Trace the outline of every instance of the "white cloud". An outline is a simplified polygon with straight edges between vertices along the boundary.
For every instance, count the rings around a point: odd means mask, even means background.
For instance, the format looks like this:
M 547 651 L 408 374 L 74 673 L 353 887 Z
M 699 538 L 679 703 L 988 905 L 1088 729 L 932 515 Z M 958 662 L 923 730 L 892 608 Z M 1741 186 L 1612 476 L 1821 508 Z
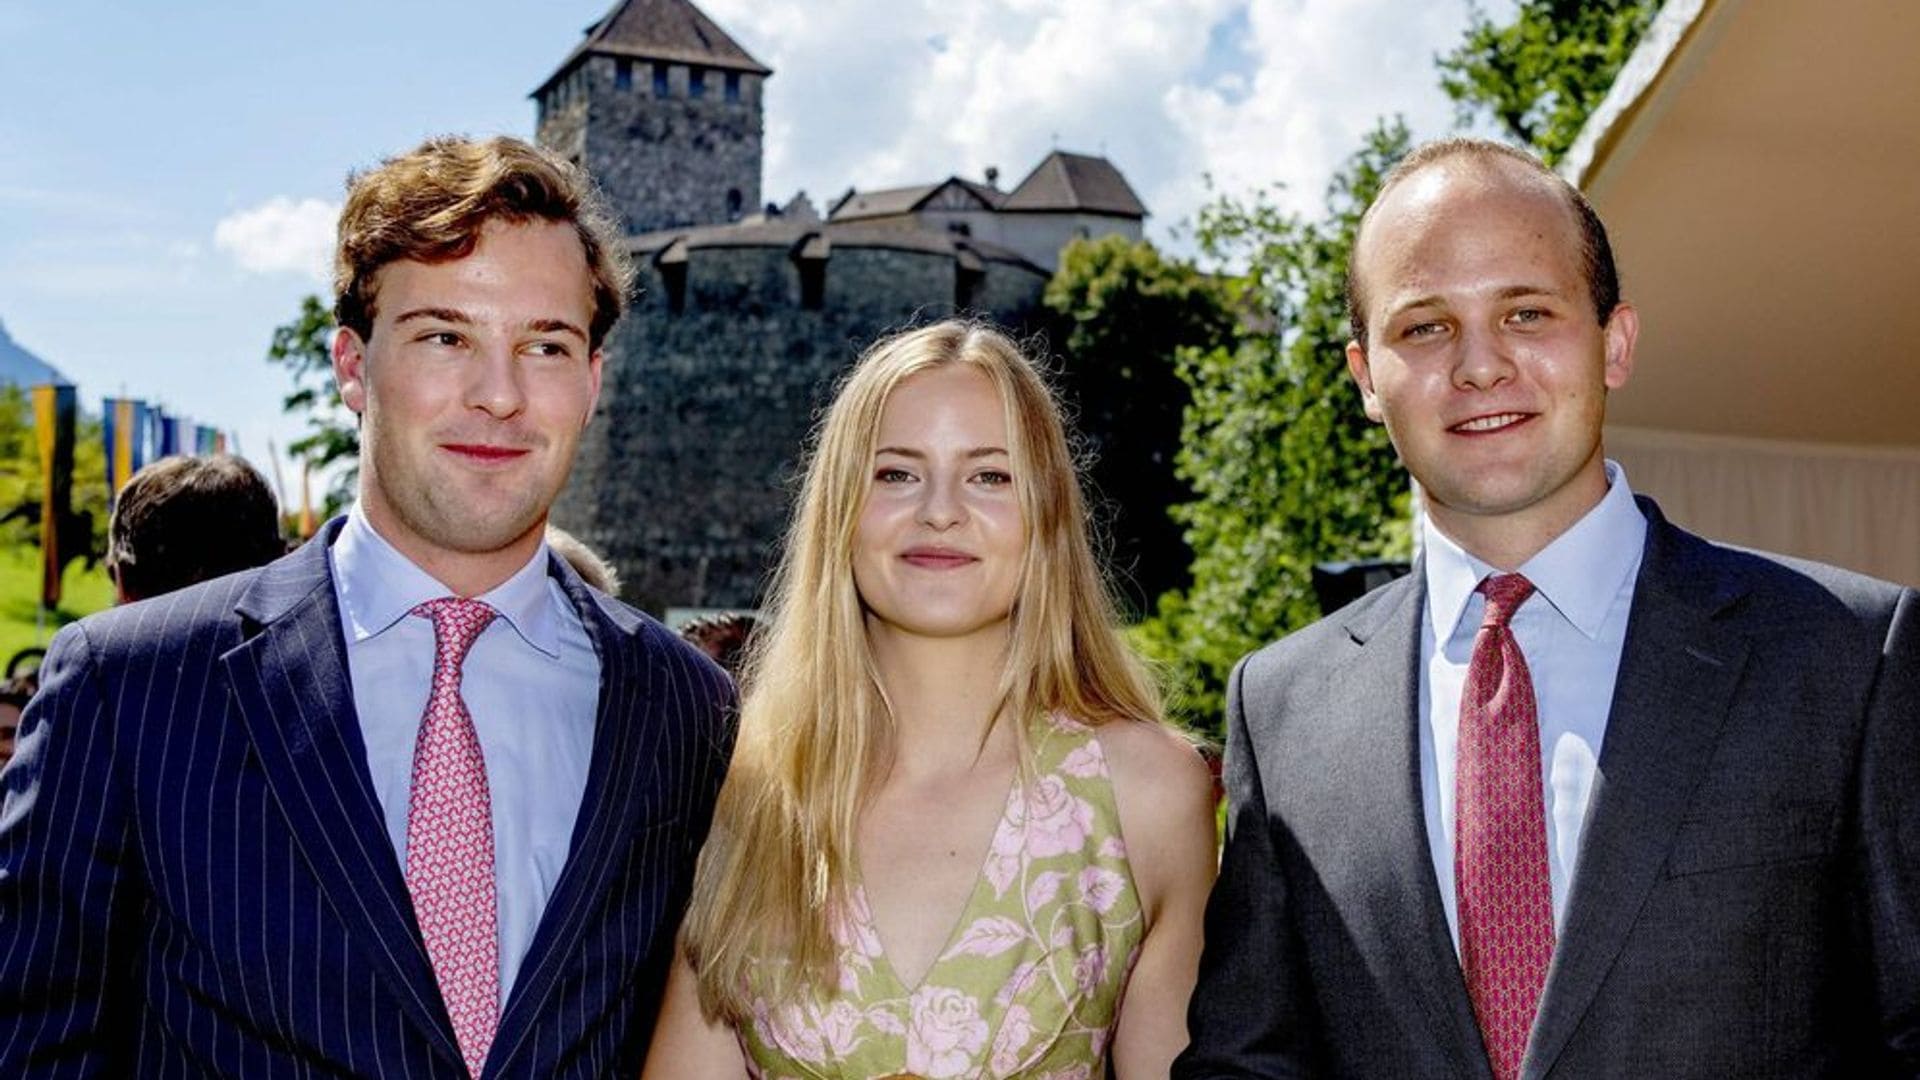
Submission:
M 1458 41 L 1468 16 L 1466 3 L 1410 3 L 1406 0 L 976 0 L 963 4 L 916 0 L 879 4 L 854 0 L 707 0 L 702 7 L 777 72 L 767 87 L 765 200 L 783 201 L 801 187 L 823 205 L 851 185 L 869 189 L 960 175 L 978 178 L 989 163 L 1000 166 L 1002 186 L 1012 186 L 1053 147 L 1107 155 L 1122 169 L 1153 213 L 1149 232 L 1162 239 L 1208 199 L 1203 177 L 1211 174 L 1219 190 L 1241 193 L 1282 182 L 1288 207 L 1317 214 L 1327 179 L 1379 116 L 1405 115 L 1417 138 L 1445 133 L 1452 120 L 1432 58 Z M 1512 0 L 1491 0 L 1488 11 L 1501 18 Z
M 231 255 L 242 268 L 256 274 L 299 273 L 323 284 L 330 280 L 330 263 L 335 243 L 335 229 L 340 206 L 312 198 L 296 200 L 278 196 L 256 207 L 235 212 L 215 224 L 214 247 Z

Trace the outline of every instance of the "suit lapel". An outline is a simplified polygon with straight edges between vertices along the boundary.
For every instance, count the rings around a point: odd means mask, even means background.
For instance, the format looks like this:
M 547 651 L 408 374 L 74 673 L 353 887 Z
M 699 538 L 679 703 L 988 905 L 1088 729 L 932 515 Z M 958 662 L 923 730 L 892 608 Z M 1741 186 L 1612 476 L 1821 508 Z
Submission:
M 1379 778 L 1386 782 L 1356 786 L 1361 800 L 1353 819 L 1364 834 L 1351 837 L 1354 852 L 1375 852 L 1386 862 L 1378 871 L 1388 886 L 1362 899 L 1371 926 L 1353 935 L 1373 972 L 1401 974 L 1425 1014 L 1436 1044 L 1445 1054 L 1455 1074 L 1486 1078 L 1490 1074 L 1445 918 L 1431 856 L 1422 793 L 1419 692 L 1420 632 L 1425 596 L 1423 567 L 1417 563 L 1412 573 L 1382 588 L 1378 600 L 1348 622 L 1348 633 L 1357 646 L 1333 684 L 1351 696 L 1350 714 L 1362 719 L 1340 735 L 1350 743 L 1336 753 L 1358 763 L 1359 775 Z
M 1563 931 L 1553 959 L 1523 1072 L 1528 1077 L 1544 1076 L 1573 1033 L 1607 975 L 1662 868 L 1693 793 L 1704 776 L 1746 660 L 1746 639 L 1714 618 L 1740 596 L 1738 588 L 1719 573 L 1709 545 L 1669 525 L 1650 502 L 1641 501 L 1649 520 L 1647 547 L 1636 589 Z
M 579 943 L 595 920 L 593 915 L 613 891 L 640 815 L 642 798 L 654 782 L 656 746 L 666 723 L 657 713 L 669 696 L 650 683 L 661 670 L 634 641 L 642 632 L 642 621 L 623 608 L 608 613 L 572 571 L 556 561 L 553 572 L 559 577 L 600 657 L 601 675 L 592 756 L 569 855 L 507 1003 L 488 1064 L 487 1074 L 498 1074 L 521 1049 L 567 964 L 581 955 Z
M 461 1059 L 413 916 L 410 899 L 367 770 L 365 749 L 354 708 L 340 619 L 327 553 L 340 525 L 338 519 L 302 549 L 264 569 L 237 605 L 238 612 L 261 629 L 220 659 L 272 791 L 315 878 L 367 962 L 386 980 L 409 1020 L 453 1063 Z

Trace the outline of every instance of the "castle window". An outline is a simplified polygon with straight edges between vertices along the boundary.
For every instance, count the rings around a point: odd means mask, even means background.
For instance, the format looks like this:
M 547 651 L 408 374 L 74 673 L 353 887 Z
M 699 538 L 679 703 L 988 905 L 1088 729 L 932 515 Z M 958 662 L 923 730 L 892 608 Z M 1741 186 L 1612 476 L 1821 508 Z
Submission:
M 670 96 L 669 68 L 666 64 L 656 63 L 652 65 L 653 79 L 653 93 L 656 98 L 666 98 Z
M 798 272 L 800 307 L 805 310 L 821 310 L 824 306 L 827 264 L 831 254 L 831 242 L 823 233 L 814 232 L 804 235 L 790 255 Z
M 956 312 L 964 313 L 974 308 L 980 301 L 985 283 L 986 271 L 985 264 L 971 248 L 964 245 L 956 245 L 954 303 Z
M 667 311 L 672 314 L 679 314 L 684 311 L 687 291 L 688 251 L 685 238 L 677 238 L 655 259 L 656 267 L 661 276 Z
M 688 78 L 689 86 L 689 96 L 693 99 L 699 99 L 704 98 L 706 89 L 705 69 L 697 66 L 690 66 Z
M 614 81 L 615 89 L 621 91 L 629 91 L 632 87 L 633 65 L 630 59 L 620 58 L 615 61 L 615 77 Z
M 725 101 L 729 103 L 738 103 L 741 99 L 741 82 L 740 73 L 736 71 L 729 71 L 725 73 L 724 86 L 724 93 Z
M 743 194 L 738 188 L 728 189 L 726 197 L 726 217 L 729 222 L 738 220 L 741 215 L 743 204 Z

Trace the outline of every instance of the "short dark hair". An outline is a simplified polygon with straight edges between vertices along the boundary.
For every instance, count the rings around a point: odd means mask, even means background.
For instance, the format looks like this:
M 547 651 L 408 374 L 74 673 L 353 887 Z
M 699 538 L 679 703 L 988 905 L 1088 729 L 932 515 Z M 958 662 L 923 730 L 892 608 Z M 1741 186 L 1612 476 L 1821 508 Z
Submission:
M 1346 277 L 1346 294 L 1351 337 L 1365 351 L 1368 330 L 1357 270 L 1361 239 L 1379 204 L 1394 187 L 1430 166 L 1462 158 L 1484 163 L 1499 159 L 1514 162 L 1543 181 L 1562 198 L 1578 224 L 1581 236 L 1583 270 L 1598 321 L 1605 326 L 1620 301 L 1619 276 L 1605 226 L 1584 194 L 1531 153 L 1499 142 L 1480 138 L 1454 137 L 1425 143 L 1405 156 L 1388 171 L 1355 231 Z
M 407 259 L 430 263 L 460 259 L 473 252 L 485 224 L 496 219 L 517 223 L 541 220 L 572 224 L 583 247 L 592 284 L 593 310 L 588 331 L 590 348 L 598 349 L 625 309 L 635 276 L 616 219 L 583 170 L 547 151 L 517 139 L 503 136 L 481 141 L 457 137 L 432 138 L 410 152 L 385 160 L 378 168 L 349 177 L 347 200 L 339 221 L 334 273 L 336 322 L 366 340 L 371 334 L 376 302 L 375 277 L 389 263 Z
M 118 495 L 109 527 L 107 567 L 128 599 L 145 599 L 239 570 L 260 566 L 286 552 L 277 503 L 261 475 L 241 458 L 223 454 L 204 457 L 167 456 L 138 470 Z

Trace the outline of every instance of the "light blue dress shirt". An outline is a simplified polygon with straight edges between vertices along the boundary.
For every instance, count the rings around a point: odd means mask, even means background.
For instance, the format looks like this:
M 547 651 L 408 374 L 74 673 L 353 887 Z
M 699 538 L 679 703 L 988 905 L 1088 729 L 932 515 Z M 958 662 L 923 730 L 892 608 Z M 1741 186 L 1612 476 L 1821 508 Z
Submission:
M 1605 732 L 1647 527 L 1620 467 L 1607 461 L 1608 490 L 1601 502 L 1518 570 L 1537 587 L 1510 623 L 1526 660 L 1537 698 L 1549 867 L 1556 932 L 1562 926 Z M 1422 618 L 1421 757 L 1423 801 L 1431 854 L 1449 928 L 1457 951 L 1459 934 L 1454 874 L 1455 778 L 1460 704 L 1475 637 L 1486 602 L 1475 588 L 1497 570 L 1464 551 L 1427 519 L 1423 527 L 1427 604 Z
M 547 572 L 549 553 L 544 543 L 529 563 L 500 586 L 479 597 L 498 612 L 462 664 L 462 693 L 482 747 L 489 785 L 494 832 L 501 1005 L 505 1004 L 567 857 L 588 774 L 598 702 L 600 662 L 591 639 L 562 588 Z M 368 765 L 393 847 L 404 868 L 413 753 L 430 688 L 435 649 L 432 622 L 408 614 L 420 602 L 450 595 L 450 591 L 379 536 L 356 506 L 331 549 L 333 577 L 343 619 L 354 701 L 368 755 Z

